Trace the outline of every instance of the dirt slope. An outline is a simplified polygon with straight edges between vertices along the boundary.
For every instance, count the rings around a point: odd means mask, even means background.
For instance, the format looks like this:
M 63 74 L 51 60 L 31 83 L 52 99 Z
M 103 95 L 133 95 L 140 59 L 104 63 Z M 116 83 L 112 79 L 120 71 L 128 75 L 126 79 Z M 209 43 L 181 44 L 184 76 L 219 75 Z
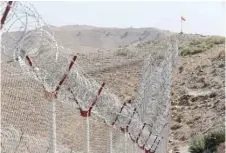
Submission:
M 198 54 L 188 57 L 184 57 L 180 59 L 180 70 L 174 80 L 172 105 L 173 103 L 172 118 L 172 124 L 171 128 L 172 132 L 171 141 L 176 145 L 185 143 L 189 142 L 187 140 L 192 136 L 198 134 L 204 134 L 216 129 L 220 128 L 224 128 L 225 112 L 225 92 L 224 90 L 225 86 L 224 73 L 225 61 L 225 57 L 224 46 L 220 46 L 222 47 L 217 47 L 203 53 Z

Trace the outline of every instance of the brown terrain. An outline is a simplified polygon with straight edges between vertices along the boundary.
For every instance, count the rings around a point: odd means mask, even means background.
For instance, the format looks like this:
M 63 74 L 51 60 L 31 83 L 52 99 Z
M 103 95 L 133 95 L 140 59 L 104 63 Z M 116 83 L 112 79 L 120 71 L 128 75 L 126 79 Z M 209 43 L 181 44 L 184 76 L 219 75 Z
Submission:
M 205 134 L 215 129 L 224 128 L 225 112 L 225 52 L 225 42 L 224 38 L 216 36 L 206 36 L 191 34 L 183 34 L 177 36 L 179 43 L 179 47 L 180 55 L 177 70 L 173 80 L 172 99 L 172 115 L 170 140 L 169 138 L 170 145 L 169 152 L 177 152 L 186 153 L 188 142 L 190 137 L 199 134 Z M 102 28 L 87 26 L 66 26 L 62 27 L 53 27 L 52 29 L 58 42 L 64 47 L 65 54 L 78 54 L 78 62 L 84 70 L 87 73 L 100 83 L 106 82 L 106 86 L 114 92 L 123 102 L 130 99 L 134 99 L 139 86 L 144 57 L 150 52 L 159 50 L 157 49 L 162 46 L 162 40 L 165 35 L 170 35 L 173 33 L 153 28 L 146 28 L 136 29 L 130 28 L 126 29 L 106 28 Z M 11 59 L 2 53 L 1 61 L 11 61 Z M 219 147 L 224 149 L 223 144 Z

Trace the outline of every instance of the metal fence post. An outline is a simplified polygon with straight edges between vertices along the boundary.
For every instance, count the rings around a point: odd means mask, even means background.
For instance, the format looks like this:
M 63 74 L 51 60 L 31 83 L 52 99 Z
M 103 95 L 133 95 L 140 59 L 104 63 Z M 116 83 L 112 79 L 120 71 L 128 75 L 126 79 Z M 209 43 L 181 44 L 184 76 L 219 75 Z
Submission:
M 51 117 L 50 122 L 51 122 L 50 127 L 50 141 L 49 139 L 50 147 L 49 145 L 50 149 L 50 153 L 56 153 L 56 101 L 54 100 L 50 102 Z
M 86 117 L 86 144 L 87 146 L 86 146 L 87 148 L 86 149 L 87 150 L 87 153 L 90 153 L 90 129 L 89 130 L 90 126 L 89 126 L 89 118 L 87 114 L 87 117 Z M 87 113 L 88 114 L 88 113 Z
M 125 153 L 127 153 L 127 136 L 126 131 L 124 135 L 125 145 Z
M 113 149 L 112 151 L 113 147 L 113 133 L 111 128 L 110 130 L 110 134 L 109 132 L 110 136 L 109 135 L 110 139 L 110 153 L 113 153 Z

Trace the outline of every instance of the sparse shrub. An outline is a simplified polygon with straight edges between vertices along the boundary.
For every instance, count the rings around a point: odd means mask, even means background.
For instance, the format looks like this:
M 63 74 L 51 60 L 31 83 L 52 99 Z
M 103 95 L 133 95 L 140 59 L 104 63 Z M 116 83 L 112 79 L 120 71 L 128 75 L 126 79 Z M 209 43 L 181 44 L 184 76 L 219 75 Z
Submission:
M 147 44 L 151 44 L 151 41 L 147 41 Z
M 160 42 L 158 40 L 153 40 L 153 45 L 156 45 Z
M 206 45 L 210 48 L 214 47 L 214 44 L 208 44 Z
M 182 73 L 184 69 L 183 66 L 180 66 L 179 69 L 179 73 Z
M 152 40 L 148 41 L 142 44 L 148 45 L 153 44 L 151 45 L 156 45 L 160 42 L 157 40 Z
M 136 47 L 141 48 L 142 48 L 143 44 L 141 43 L 139 43 L 139 45 L 138 43 Z
M 181 50 L 185 47 L 179 46 L 178 49 Z
M 190 142 L 189 151 L 191 153 L 203 153 L 205 150 L 205 144 L 204 137 L 200 137 L 198 138 L 192 138 Z
M 125 52 L 117 52 L 117 56 L 127 56 L 127 53 Z
M 82 35 L 81 34 L 81 32 L 79 32 L 75 35 L 78 36 Z
M 211 38 L 207 38 L 206 41 L 207 44 L 219 45 L 220 44 L 225 44 L 225 38 L 223 37 L 209 37 Z
M 203 136 L 199 136 L 194 137 L 190 140 L 189 151 L 191 153 L 212 153 L 216 152 L 217 148 L 217 146 L 221 143 L 225 141 L 225 131 L 223 130 L 218 130 L 220 131 L 215 131 L 207 135 Z
M 108 36 L 110 35 L 110 32 L 109 32 L 104 35 Z
M 203 42 L 200 40 L 194 40 L 190 42 L 190 45 L 195 46 L 201 44 Z
M 194 48 L 191 52 L 191 55 L 203 52 L 207 50 L 209 48 L 207 48 L 203 46 L 202 47 L 198 47 Z
M 126 48 L 122 48 L 124 49 L 120 49 L 116 52 L 116 56 L 123 56 L 123 57 L 128 55 L 129 50 Z
M 225 44 L 225 39 L 224 37 L 220 37 L 214 36 L 216 37 L 210 37 L 206 39 L 199 39 L 193 40 L 185 47 L 180 46 L 179 49 L 180 51 L 181 49 L 181 56 L 193 55 L 194 54 L 200 53 L 212 48 L 216 45 L 223 44 Z
M 182 56 L 190 55 L 191 49 L 189 48 L 184 48 L 183 50 L 182 48 L 181 55 Z
M 120 38 L 122 39 L 128 36 L 128 32 L 125 32 Z
M 196 46 L 198 47 L 194 47 L 186 48 L 182 49 L 181 54 L 181 56 L 184 56 L 197 54 L 205 51 L 209 49 L 209 47 L 203 46 Z

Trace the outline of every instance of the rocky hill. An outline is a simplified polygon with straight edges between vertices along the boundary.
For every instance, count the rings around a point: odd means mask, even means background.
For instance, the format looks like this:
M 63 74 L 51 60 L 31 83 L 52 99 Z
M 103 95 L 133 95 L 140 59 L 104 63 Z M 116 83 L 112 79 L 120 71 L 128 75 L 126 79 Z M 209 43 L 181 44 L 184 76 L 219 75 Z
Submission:
M 132 28 L 127 28 L 123 29 L 117 28 L 104 28 L 88 26 L 76 25 L 72 25 L 70 26 L 64 26 L 60 27 L 50 26 L 51 29 L 54 34 L 56 41 L 61 45 L 68 49 L 72 50 L 72 52 L 88 53 L 92 53 L 100 51 L 111 51 L 115 49 L 119 48 L 122 46 L 130 45 L 130 44 L 138 42 L 143 42 L 153 40 L 160 40 L 166 35 L 172 34 L 170 32 L 161 30 L 154 28 L 138 28 L 140 29 Z M 19 37 L 22 33 L 18 32 L 13 32 L 13 36 Z M 7 38 L 4 38 L 1 40 L 7 40 Z M 8 60 L 3 54 L 3 58 L 7 59 Z M 6 42 L 9 43 L 10 45 L 10 42 Z M 3 36 L 4 37 L 4 33 Z

